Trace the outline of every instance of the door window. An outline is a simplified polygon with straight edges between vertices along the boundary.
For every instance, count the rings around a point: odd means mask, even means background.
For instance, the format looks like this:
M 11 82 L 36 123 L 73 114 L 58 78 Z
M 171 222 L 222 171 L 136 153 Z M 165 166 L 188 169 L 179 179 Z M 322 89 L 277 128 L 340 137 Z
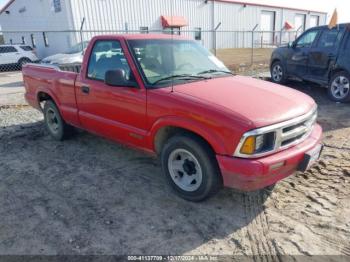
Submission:
M 308 32 L 303 35 L 297 40 L 296 47 L 300 48 L 311 47 L 317 36 L 318 32 L 318 30 L 313 30 Z
M 12 53 L 17 52 L 16 48 L 12 46 L 3 46 L 1 47 L 0 48 L 0 53 Z
M 322 34 L 318 42 L 317 47 L 322 48 L 337 48 L 340 42 L 343 32 L 336 29 L 328 30 L 330 29 L 325 29 Z
M 113 40 L 102 40 L 96 42 L 91 53 L 89 61 L 88 70 L 88 75 L 87 73 L 88 78 L 101 81 L 104 81 L 105 77 L 105 73 L 109 70 L 114 70 L 121 69 L 125 71 L 126 77 L 129 81 L 133 80 L 135 81 L 128 64 L 127 60 L 124 55 L 122 48 L 119 41 Z

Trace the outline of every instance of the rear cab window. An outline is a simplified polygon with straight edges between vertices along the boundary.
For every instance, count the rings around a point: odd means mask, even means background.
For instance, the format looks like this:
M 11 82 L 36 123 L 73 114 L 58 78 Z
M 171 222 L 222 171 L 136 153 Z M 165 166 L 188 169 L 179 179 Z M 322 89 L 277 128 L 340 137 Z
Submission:
M 123 51 L 119 41 L 115 40 L 99 40 L 95 42 L 95 43 L 90 55 L 88 66 L 87 78 L 100 81 L 104 81 L 105 77 L 105 73 L 109 70 L 114 70 L 121 69 L 125 71 L 126 76 L 128 80 L 134 79 L 126 58 Z

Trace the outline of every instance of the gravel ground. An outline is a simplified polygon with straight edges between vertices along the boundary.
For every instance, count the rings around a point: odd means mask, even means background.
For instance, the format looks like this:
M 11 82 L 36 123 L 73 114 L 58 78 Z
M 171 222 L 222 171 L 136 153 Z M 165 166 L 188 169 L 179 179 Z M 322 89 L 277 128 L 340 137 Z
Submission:
M 193 254 L 266 255 L 287 254 L 350 255 L 350 117 L 350 106 L 329 102 L 323 89 L 292 83 L 291 86 L 312 95 L 319 105 L 319 121 L 324 129 L 324 141 L 325 147 L 321 160 L 306 173 L 298 173 L 278 183 L 272 192 L 266 190 L 250 193 L 242 193 L 229 189 L 222 190 L 218 195 L 202 203 L 191 203 L 174 196 L 166 186 L 157 160 L 145 154 L 81 131 L 69 140 L 58 142 L 52 140 L 44 129 L 41 113 L 27 106 L 0 106 L 0 254 Z

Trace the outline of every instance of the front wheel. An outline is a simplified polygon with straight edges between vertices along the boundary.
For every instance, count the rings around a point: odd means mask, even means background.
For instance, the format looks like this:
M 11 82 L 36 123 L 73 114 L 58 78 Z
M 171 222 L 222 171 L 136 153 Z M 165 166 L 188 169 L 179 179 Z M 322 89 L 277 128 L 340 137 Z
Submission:
M 328 91 L 328 95 L 330 99 L 336 102 L 349 102 L 350 100 L 350 76 L 347 72 L 343 71 L 344 72 L 339 72 L 333 75 L 329 83 Z
M 283 84 L 286 82 L 286 78 L 285 71 L 284 67 L 280 61 L 277 61 L 276 63 L 275 61 L 271 67 L 271 78 L 273 82 L 279 84 Z
M 173 190 L 181 197 L 190 201 L 201 201 L 215 194 L 220 188 L 222 184 L 221 176 L 215 156 L 210 147 L 205 143 L 196 137 L 188 135 L 177 135 L 169 140 L 162 149 L 161 158 L 162 169 L 167 181 Z

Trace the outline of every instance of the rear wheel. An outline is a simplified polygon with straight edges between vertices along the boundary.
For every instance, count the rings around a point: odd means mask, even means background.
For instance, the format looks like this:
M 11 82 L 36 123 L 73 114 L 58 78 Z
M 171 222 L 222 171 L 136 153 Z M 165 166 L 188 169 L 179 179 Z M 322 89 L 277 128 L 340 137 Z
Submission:
M 44 119 L 46 127 L 50 135 L 56 140 L 60 141 L 68 137 L 72 134 L 73 128 L 73 127 L 66 124 L 64 120 L 63 120 L 59 111 L 56 105 L 53 101 L 49 100 L 45 102 L 43 113 L 44 113 Z
M 329 83 L 328 91 L 328 95 L 331 100 L 338 102 L 349 102 L 350 100 L 350 76 L 347 72 L 343 71 L 337 73 L 333 75 Z
M 277 61 L 276 63 L 275 61 L 271 67 L 271 78 L 274 83 L 282 84 L 286 82 L 285 70 L 284 67 L 280 61 Z
M 181 197 L 187 200 L 194 201 L 201 201 L 215 194 L 220 188 L 222 184 L 221 175 L 216 160 L 215 156 L 210 147 L 200 140 L 193 136 L 179 135 L 170 139 L 163 148 L 161 154 L 161 158 L 162 168 L 167 181 L 173 190 Z
M 22 69 L 22 68 L 25 64 L 33 62 L 29 59 L 27 58 L 21 58 L 18 63 L 19 68 Z

